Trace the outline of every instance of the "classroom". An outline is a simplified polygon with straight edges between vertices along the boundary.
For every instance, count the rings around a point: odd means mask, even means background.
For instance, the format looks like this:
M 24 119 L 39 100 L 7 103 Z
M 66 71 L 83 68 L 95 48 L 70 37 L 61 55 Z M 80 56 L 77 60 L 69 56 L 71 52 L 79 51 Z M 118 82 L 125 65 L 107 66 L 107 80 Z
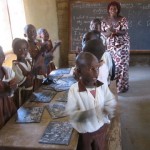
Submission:
M 77 69 L 77 59 L 81 51 L 89 52 L 86 47 L 91 42 L 83 43 L 83 38 L 85 33 L 90 32 L 90 22 L 96 18 L 100 18 L 101 23 L 101 33 L 108 31 L 102 23 L 107 23 L 107 16 L 110 11 L 107 5 L 114 0 L 26 0 L 0 0 L 0 6 L 1 10 L 0 21 L 2 22 L 1 29 L 0 46 L 2 47 L 5 57 L 4 66 L 9 67 L 15 70 L 14 66 L 18 63 L 19 59 L 17 49 L 19 41 L 25 44 L 29 39 L 28 30 L 30 27 L 37 32 L 36 40 L 38 44 L 31 43 L 29 42 L 30 48 L 47 48 L 45 43 L 40 43 L 43 36 L 39 34 L 43 31 L 49 34 L 48 44 L 52 45 L 52 61 L 41 71 L 37 66 L 41 66 L 42 62 L 46 62 L 49 56 L 47 52 L 42 52 L 42 57 L 35 57 L 31 55 L 33 61 L 32 62 L 30 70 L 33 70 L 34 77 L 31 79 L 32 73 L 27 75 L 28 82 L 24 84 L 26 89 L 17 82 L 18 89 L 17 102 L 14 103 L 17 107 L 16 112 L 6 121 L 2 127 L 0 122 L 0 150 L 28 150 L 33 149 L 38 150 L 42 149 L 63 150 L 83 150 L 79 147 L 80 135 L 71 125 L 68 120 L 69 116 L 61 114 L 56 110 L 64 111 L 69 103 L 66 99 L 68 98 L 68 91 L 71 85 L 76 83 L 80 78 L 74 74 Z M 115 116 L 112 120 L 107 131 L 108 135 L 107 140 L 107 149 L 112 150 L 145 150 L 149 149 L 150 145 L 149 141 L 150 137 L 149 125 L 150 121 L 149 115 L 150 111 L 149 107 L 150 103 L 149 85 L 150 81 L 149 72 L 150 74 L 150 41 L 149 37 L 150 33 L 150 4 L 149 0 L 115 0 L 120 4 L 121 8 L 120 15 L 128 19 L 128 37 L 124 41 L 129 40 L 130 46 L 125 46 L 128 50 L 128 57 L 122 59 L 128 62 L 128 84 L 126 90 L 118 91 L 118 85 L 122 89 L 122 84 L 117 78 L 113 79 L 109 79 L 108 88 L 113 94 L 117 103 L 117 111 Z M 21 94 L 21 90 L 34 91 L 29 97 L 27 92 L 27 101 L 21 100 L 25 93 Z M 122 32 L 120 34 L 121 27 L 111 31 L 112 35 L 109 40 L 113 37 L 114 32 L 120 36 Z M 33 114 L 27 119 L 22 115 L 27 115 L 31 110 Z M 44 80 L 38 75 L 45 70 Z M 0 89 L 1 87 L 1 74 L 2 70 L 0 65 Z M 3 54 L 0 49 L 0 59 Z M 111 53 L 117 61 L 117 56 Z M 0 99 L 1 101 L 1 88 L 0 90 Z M 109 45 L 103 42 L 106 47 Z M 97 57 L 94 52 L 91 53 Z M 94 67 L 92 71 L 97 70 Z M 56 140 L 57 136 L 61 137 Z M 127 76 L 124 73 L 123 77 Z M 115 63 L 115 67 L 118 69 Z M 33 87 L 31 84 L 33 81 Z M 72 100 L 76 99 L 72 97 Z M 0 105 L 4 104 L 0 102 Z M 53 133 L 55 130 L 57 133 Z M 123 27 L 126 28 L 125 24 Z M 40 84 L 38 79 L 40 79 Z

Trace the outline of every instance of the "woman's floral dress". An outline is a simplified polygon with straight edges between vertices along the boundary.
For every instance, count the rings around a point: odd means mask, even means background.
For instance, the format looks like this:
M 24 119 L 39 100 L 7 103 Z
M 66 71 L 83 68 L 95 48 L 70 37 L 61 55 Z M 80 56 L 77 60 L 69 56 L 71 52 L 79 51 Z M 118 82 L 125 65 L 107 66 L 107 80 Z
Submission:
M 107 51 L 109 51 L 115 63 L 116 70 L 115 71 L 115 77 L 117 84 L 117 92 L 125 92 L 129 87 L 129 76 L 128 72 L 129 68 L 129 55 L 130 43 L 128 34 L 126 31 L 126 34 L 122 35 L 111 36 L 106 39 L 107 49 Z M 126 18 L 124 17 L 123 17 L 115 24 L 114 29 L 119 30 L 127 30 L 128 28 L 128 23 Z M 107 29 L 111 27 L 110 26 L 107 22 L 108 21 L 103 20 L 101 26 L 103 32 L 106 32 Z

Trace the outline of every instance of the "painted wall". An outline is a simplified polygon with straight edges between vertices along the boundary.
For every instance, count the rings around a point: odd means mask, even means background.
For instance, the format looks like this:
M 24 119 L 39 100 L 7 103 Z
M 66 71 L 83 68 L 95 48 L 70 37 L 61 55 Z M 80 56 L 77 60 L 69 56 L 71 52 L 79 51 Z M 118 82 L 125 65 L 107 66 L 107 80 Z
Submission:
M 54 43 L 54 41 L 58 40 L 58 22 L 57 15 L 56 4 L 56 0 L 24 0 L 24 4 L 25 10 L 26 20 L 27 24 L 33 24 L 37 29 L 42 27 L 47 29 L 50 35 L 50 37 L 53 43 Z M 54 62 L 57 67 L 59 67 L 59 57 L 60 55 L 59 48 L 57 48 L 54 53 Z

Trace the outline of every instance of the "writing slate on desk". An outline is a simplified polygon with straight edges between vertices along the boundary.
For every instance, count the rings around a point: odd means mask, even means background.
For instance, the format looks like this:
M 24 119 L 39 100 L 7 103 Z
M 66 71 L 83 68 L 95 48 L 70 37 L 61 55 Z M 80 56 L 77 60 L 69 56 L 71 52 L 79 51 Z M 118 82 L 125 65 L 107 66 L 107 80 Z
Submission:
M 129 33 L 131 46 L 130 50 L 138 50 L 140 51 L 145 50 L 149 50 L 150 52 L 150 2 L 141 2 L 143 1 L 139 2 L 121 3 L 121 11 L 120 15 L 121 15 L 127 18 L 129 25 Z M 70 48 L 72 51 L 81 48 L 81 39 L 84 33 L 88 32 L 89 30 L 90 21 L 95 18 L 99 18 L 102 19 L 102 18 L 107 16 L 107 8 L 108 2 L 72 2 L 70 5 L 70 17 L 71 22 L 70 33 L 71 44 Z

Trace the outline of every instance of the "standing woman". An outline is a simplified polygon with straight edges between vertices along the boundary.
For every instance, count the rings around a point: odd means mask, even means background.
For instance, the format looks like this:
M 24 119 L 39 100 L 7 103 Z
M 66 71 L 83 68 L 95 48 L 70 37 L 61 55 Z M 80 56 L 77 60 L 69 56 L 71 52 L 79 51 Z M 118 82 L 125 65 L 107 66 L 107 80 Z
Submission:
M 129 37 L 127 32 L 128 28 L 128 23 L 126 18 L 122 16 L 120 16 L 120 12 L 121 8 L 120 3 L 119 3 L 115 1 L 109 3 L 107 9 L 108 13 L 108 17 L 102 20 L 101 28 L 102 32 L 105 36 L 107 38 L 106 42 L 107 46 L 107 51 L 109 51 L 113 58 L 115 63 L 115 77 L 117 84 L 117 92 L 120 93 L 128 91 L 129 85 L 129 77 L 128 73 L 129 67 L 129 52 L 130 46 Z

